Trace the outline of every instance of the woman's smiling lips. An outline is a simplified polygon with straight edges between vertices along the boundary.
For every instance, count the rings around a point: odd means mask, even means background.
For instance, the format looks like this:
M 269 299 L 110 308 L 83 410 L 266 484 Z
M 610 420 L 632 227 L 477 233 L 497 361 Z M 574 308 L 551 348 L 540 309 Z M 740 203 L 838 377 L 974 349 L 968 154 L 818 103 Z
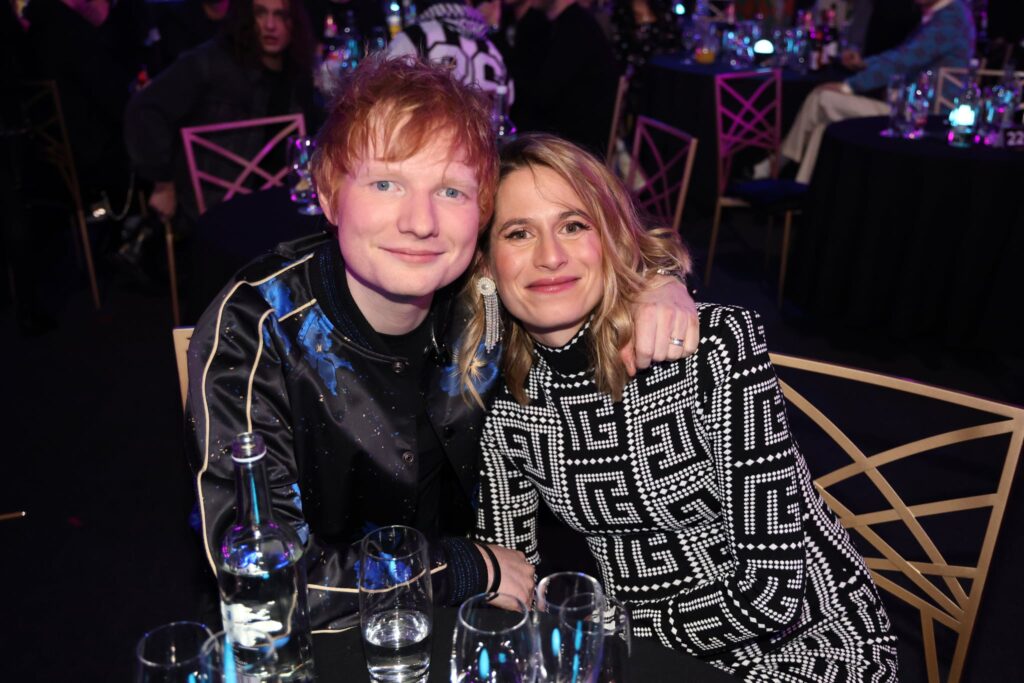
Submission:
M 528 290 L 542 293 L 558 293 L 566 290 L 570 288 L 578 281 L 578 277 L 562 276 L 560 277 L 544 278 L 532 282 L 527 285 Z

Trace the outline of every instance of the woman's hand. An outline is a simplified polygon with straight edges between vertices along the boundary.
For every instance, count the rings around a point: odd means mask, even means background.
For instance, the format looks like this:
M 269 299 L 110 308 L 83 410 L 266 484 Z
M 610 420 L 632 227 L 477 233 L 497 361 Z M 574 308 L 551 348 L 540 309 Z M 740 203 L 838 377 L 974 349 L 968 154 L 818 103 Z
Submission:
M 498 545 L 487 544 L 498 561 L 500 568 L 501 582 L 497 591 L 503 595 L 491 602 L 495 606 L 510 610 L 517 609 L 516 604 L 505 596 L 510 595 L 521 600 L 528 610 L 532 603 L 532 595 L 535 583 L 535 567 L 527 562 L 524 554 Z M 494 573 L 491 563 L 484 550 L 478 547 L 478 551 L 483 553 L 488 570 L 487 586 L 492 585 Z
M 648 282 L 648 287 L 640 293 L 638 303 L 633 306 L 634 336 L 632 342 L 619 352 L 631 377 L 639 369 L 645 369 L 655 362 L 676 360 L 691 355 L 696 351 L 699 339 L 699 325 L 696 305 L 683 283 L 671 275 L 657 275 Z

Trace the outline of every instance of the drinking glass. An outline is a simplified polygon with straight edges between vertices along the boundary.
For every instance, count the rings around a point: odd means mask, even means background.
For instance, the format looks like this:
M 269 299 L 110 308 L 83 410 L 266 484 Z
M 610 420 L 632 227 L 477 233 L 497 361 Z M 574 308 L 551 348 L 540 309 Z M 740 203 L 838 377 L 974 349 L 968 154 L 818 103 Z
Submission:
M 468 599 L 459 607 L 453 642 L 450 680 L 454 683 L 531 683 L 537 679 L 537 643 L 536 632 L 527 607 L 519 600 L 511 596 L 506 596 L 514 602 L 515 608 L 510 610 L 495 608 L 489 604 L 496 594 L 481 594 Z
M 315 143 L 312 138 L 301 136 L 290 136 L 287 141 L 287 163 L 291 170 L 289 174 L 289 182 L 290 198 L 292 202 L 299 204 L 299 213 L 306 215 L 318 215 L 322 213 L 319 203 L 310 165 L 315 147 Z
M 136 646 L 136 666 L 135 683 L 192 683 L 200 679 L 200 658 L 202 646 L 212 634 L 206 626 L 200 623 L 188 621 L 167 623 L 144 634 Z
M 404 526 L 389 526 L 370 532 L 362 541 L 358 571 L 359 579 L 359 606 L 364 649 L 370 676 L 375 679 L 388 682 L 416 680 L 426 674 L 430 660 L 430 636 L 432 628 L 432 588 L 426 539 L 415 529 Z
M 599 683 L 624 683 L 629 680 L 628 661 L 631 651 L 631 641 L 632 635 L 630 614 L 627 608 L 614 598 L 606 597 L 603 619 L 604 638 L 600 672 L 598 678 Z
M 236 626 L 231 632 L 223 631 L 208 638 L 201 650 L 201 669 L 203 673 L 202 683 L 277 683 L 281 680 L 278 675 L 277 658 L 273 640 L 268 634 L 252 629 L 241 629 Z M 305 671 L 289 679 L 295 681 L 312 681 L 313 671 Z
M 597 683 L 602 667 L 602 659 L 605 636 L 604 625 L 605 599 L 602 593 L 590 592 L 581 592 L 569 597 L 563 602 L 558 610 L 561 649 L 556 679 L 560 683 Z
M 889 107 L 889 125 L 887 129 L 880 134 L 886 137 L 902 136 L 904 127 L 906 99 L 905 77 L 901 74 L 894 74 L 889 77 L 886 97 Z
M 539 676 L 546 681 L 570 681 L 574 652 L 585 658 L 588 653 L 587 648 L 593 649 L 595 637 L 592 632 L 581 633 L 581 642 L 577 645 L 574 638 L 568 641 L 566 627 L 561 625 L 561 609 L 571 598 L 583 601 L 582 605 L 574 604 L 572 609 L 581 615 L 586 613 L 587 600 L 596 601 L 599 597 L 603 600 L 603 589 L 598 581 L 586 574 L 577 572 L 561 572 L 544 577 L 535 588 L 535 622 L 539 640 L 540 654 L 538 658 Z M 587 679 L 578 678 L 572 683 L 586 683 Z
M 683 51 L 683 64 L 692 64 L 696 47 L 701 43 L 701 38 L 699 26 L 692 19 L 688 19 L 683 22 L 681 33 L 681 44 Z
M 906 90 L 906 115 L 909 131 L 904 133 L 904 137 L 911 139 L 917 139 L 923 136 L 934 93 L 934 81 L 931 71 L 922 71 L 917 78 Z

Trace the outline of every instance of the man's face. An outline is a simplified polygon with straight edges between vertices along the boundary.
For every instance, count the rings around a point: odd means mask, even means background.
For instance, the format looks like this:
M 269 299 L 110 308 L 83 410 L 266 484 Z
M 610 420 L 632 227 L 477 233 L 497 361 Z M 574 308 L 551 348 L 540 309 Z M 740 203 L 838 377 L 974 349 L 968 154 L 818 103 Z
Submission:
M 345 262 L 349 286 L 357 303 L 380 299 L 401 303 L 429 304 L 434 292 L 451 283 L 466 270 L 474 253 L 480 218 L 478 202 L 479 182 L 476 169 L 464 163 L 461 150 L 453 150 L 449 138 L 443 136 L 402 162 L 387 163 L 371 148 L 368 159 L 356 161 L 351 171 L 340 180 L 332 206 L 323 195 L 321 201 L 326 215 L 337 227 L 340 249 Z
M 253 9 L 257 34 L 262 54 L 266 56 L 277 56 L 283 53 L 289 46 L 291 39 L 292 27 L 287 0 L 253 0 Z

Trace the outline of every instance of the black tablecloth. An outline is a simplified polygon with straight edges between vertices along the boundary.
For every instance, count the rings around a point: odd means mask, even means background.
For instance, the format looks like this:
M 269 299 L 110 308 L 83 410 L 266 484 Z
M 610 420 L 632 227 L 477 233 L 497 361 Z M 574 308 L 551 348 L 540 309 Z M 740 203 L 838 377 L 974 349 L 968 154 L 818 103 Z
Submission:
M 1017 328 L 1022 288 L 1020 274 L 1024 261 L 1024 152 L 985 148 L 958 149 L 946 145 L 941 120 L 930 120 L 926 139 L 914 141 L 881 137 L 887 119 L 876 117 L 843 121 L 827 128 L 812 181 L 807 211 L 797 230 L 787 294 L 819 317 L 851 325 L 882 328 L 897 339 L 923 338 L 949 347 L 1021 353 L 1010 329 Z
M 331 227 L 322 216 L 307 216 L 299 213 L 296 205 L 290 201 L 287 189 L 281 187 L 234 197 L 229 201 L 213 206 L 199 218 L 193 236 L 193 265 L 192 301 L 198 315 L 228 281 L 237 270 L 253 259 L 269 251 L 279 243 L 318 232 Z
M 726 65 L 684 64 L 682 54 L 670 54 L 653 57 L 641 75 L 643 90 L 642 100 L 638 103 L 639 113 L 655 118 L 695 136 L 699 140 L 688 199 L 703 208 L 713 207 L 716 196 L 717 160 L 714 75 L 733 71 Z M 842 73 L 834 71 L 809 72 L 805 74 L 783 69 L 782 120 L 781 133 L 785 135 L 808 94 L 821 82 L 843 79 Z
M 695 683 L 723 683 L 736 682 L 735 678 L 698 659 L 662 647 L 654 641 L 634 639 L 628 665 L 628 683 L 680 682 Z M 353 628 L 336 634 L 318 634 L 314 636 L 314 650 L 316 677 L 320 683 L 342 682 L 349 683 L 369 682 L 359 628 Z M 431 683 L 449 682 L 449 665 L 456 612 L 454 608 L 435 609 L 430 672 L 427 680 Z

